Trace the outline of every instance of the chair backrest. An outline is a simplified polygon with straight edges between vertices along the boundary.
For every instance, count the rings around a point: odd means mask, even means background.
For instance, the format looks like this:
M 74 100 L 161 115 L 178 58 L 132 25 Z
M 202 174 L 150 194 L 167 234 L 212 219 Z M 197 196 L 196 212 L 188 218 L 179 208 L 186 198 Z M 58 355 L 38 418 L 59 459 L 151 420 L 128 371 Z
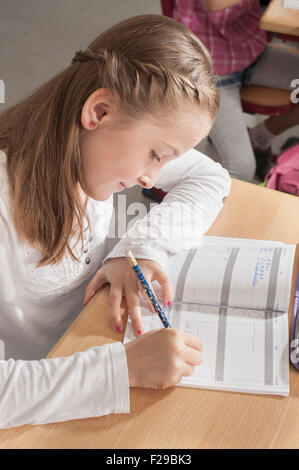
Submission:
M 161 6 L 163 15 L 166 16 L 172 17 L 172 13 L 174 8 L 174 0 L 161 0 Z

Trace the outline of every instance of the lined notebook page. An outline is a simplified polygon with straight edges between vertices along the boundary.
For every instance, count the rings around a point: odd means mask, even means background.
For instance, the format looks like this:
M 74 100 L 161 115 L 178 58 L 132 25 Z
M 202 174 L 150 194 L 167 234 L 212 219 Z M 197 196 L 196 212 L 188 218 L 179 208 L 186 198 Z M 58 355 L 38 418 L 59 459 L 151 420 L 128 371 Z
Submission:
M 299 10 L 299 1 L 297 0 L 284 0 L 283 3 L 283 7 L 286 8 L 292 9 Z
M 169 258 L 169 263 L 165 270 L 171 280 L 175 293 L 176 301 L 192 302 L 217 306 L 225 305 L 236 307 L 255 309 L 268 309 L 285 312 L 288 308 L 292 276 L 292 268 L 296 245 L 288 245 L 278 242 L 261 242 L 253 240 L 234 239 L 218 237 L 204 237 L 203 244 L 200 248 L 181 252 L 177 255 Z
M 169 273 L 175 288 L 175 301 L 168 315 L 172 327 L 197 335 L 203 342 L 203 363 L 196 368 L 192 376 L 184 378 L 178 385 L 222 390 L 255 393 L 289 395 L 288 324 L 287 313 L 291 287 L 292 265 L 296 246 L 275 242 L 244 241 L 219 237 L 206 237 L 205 246 L 198 250 L 181 253 L 170 260 Z M 148 331 L 163 327 L 158 316 L 151 313 L 145 300 L 140 297 L 144 329 Z M 248 305 L 248 291 L 260 308 L 232 307 L 232 299 L 244 305 Z M 130 321 L 128 319 L 124 342 L 130 341 L 135 338 Z M 256 273 L 257 263 L 264 267 L 260 273 L 262 288 L 257 288 Z M 157 296 L 161 300 L 161 289 L 157 282 L 152 282 Z M 218 302 L 222 306 L 208 305 L 212 300 Z M 233 249 L 240 248 L 236 256 L 231 254 Z M 229 255 L 234 256 L 234 262 L 229 261 Z M 259 258 L 269 260 L 263 264 Z M 259 296 L 253 293 L 259 289 Z

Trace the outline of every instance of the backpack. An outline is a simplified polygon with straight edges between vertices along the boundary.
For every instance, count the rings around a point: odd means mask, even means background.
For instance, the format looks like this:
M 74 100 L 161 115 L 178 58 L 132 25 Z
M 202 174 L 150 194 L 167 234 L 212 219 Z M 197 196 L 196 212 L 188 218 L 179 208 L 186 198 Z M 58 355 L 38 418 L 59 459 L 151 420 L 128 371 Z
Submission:
M 299 144 L 296 144 L 284 152 L 280 155 L 275 166 L 271 168 L 271 169 L 266 176 L 265 185 L 268 188 L 292 194 L 299 197 Z

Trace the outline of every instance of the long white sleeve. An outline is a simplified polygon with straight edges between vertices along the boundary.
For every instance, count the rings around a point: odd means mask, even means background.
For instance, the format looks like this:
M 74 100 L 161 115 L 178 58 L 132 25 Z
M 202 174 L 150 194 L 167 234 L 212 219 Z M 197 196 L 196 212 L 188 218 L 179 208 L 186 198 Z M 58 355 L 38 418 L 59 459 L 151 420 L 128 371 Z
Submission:
M 224 202 L 230 191 L 231 181 L 228 173 L 222 166 L 196 150 L 192 149 L 180 157 L 166 164 L 160 174 L 155 186 L 168 193 L 160 204 L 155 203 L 149 213 L 144 217 L 139 219 L 135 223 L 115 246 L 105 259 L 104 263 L 111 258 L 125 256 L 125 250 L 131 248 L 136 258 L 143 258 L 157 261 L 163 268 L 169 255 L 174 254 L 183 249 L 187 249 L 201 245 L 202 237 L 213 223 L 222 207 Z
M 39 424 L 105 415 L 112 413 L 126 413 L 130 410 L 128 369 L 124 345 L 119 342 L 92 348 L 69 356 L 50 359 L 45 358 L 62 335 L 81 312 L 85 289 L 99 267 L 103 258 L 107 229 L 113 208 L 113 197 L 106 201 L 88 201 L 87 209 L 91 224 L 90 230 L 85 232 L 83 249 L 78 245 L 74 251 L 80 262 L 76 262 L 66 253 L 60 263 L 37 268 L 37 262 L 42 255 L 35 249 L 19 241 L 10 215 L 9 192 L 5 153 L 0 151 L 0 348 L 0 428 L 4 428 L 26 424 Z
M 83 295 L 87 280 L 74 289 L 59 295 L 51 292 L 52 278 L 47 276 L 48 292 L 37 291 L 42 287 L 38 281 L 38 276 L 49 275 L 53 269 L 49 266 L 40 272 L 35 268 L 35 278 L 28 280 L 24 292 L 21 286 L 22 279 L 20 269 L 16 269 L 16 262 L 20 259 L 12 257 L 18 253 L 9 231 L 4 225 L 0 215 L 0 262 L 1 266 L 0 287 L 1 302 L 0 307 L 0 338 L 1 342 L 0 373 L 0 428 L 4 428 L 26 424 L 41 424 L 104 415 L 112 413 L 128 413 L 130 408 L 128 371 L 125 350 L 123 344 L 119 342 L 91 348 L 67 357 L 61 357 L 50 359 L 38 359 L 49 350 L 81 310 Z M 35 297 L 31 297 L 31 288 Z
M 78 352 L 71 356 L 49 359 L 33 360 L 29 361 L 9 359 L 0 361 L 0 428 L 4 428 L 28 424 L 42 424 L 105 415 L 113 413 L 126 413 L 130 411 L 129 398 L 129 385 L 125 350 L 123 344 L 119 342 L 98 347 L 94 347 L 82 352 Z

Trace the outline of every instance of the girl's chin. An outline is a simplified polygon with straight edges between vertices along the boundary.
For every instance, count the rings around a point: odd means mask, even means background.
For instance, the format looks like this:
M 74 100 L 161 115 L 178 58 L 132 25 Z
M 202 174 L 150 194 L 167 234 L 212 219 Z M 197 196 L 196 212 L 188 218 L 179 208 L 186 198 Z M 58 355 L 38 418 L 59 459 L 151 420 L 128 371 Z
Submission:
M 96 201 L 103 201 L 107 200 L 112 196 L 114 192 L 118 192 L 116 191 L 110 190 L 111 191 L 105 191 L 89 192 L 88 197 Z
M 125 189 L 125 188 L 124 184 L 120 182 L 119 184 L 118 182 L 118 189 L 119 187 L 118 191 L 121 191 Z
M 104 185 L 93 190 L 89 188 L 90 189 L 85 191 L 85 194 L 92 199 L 96 200 L 97 201 L 103 201 L 109 199 L 113 193 L 117 193 L 122 191 L 126 188 L 125 187 L 122 183 L 118 182 L 120 183 L 108 184 L 110 185 Z

